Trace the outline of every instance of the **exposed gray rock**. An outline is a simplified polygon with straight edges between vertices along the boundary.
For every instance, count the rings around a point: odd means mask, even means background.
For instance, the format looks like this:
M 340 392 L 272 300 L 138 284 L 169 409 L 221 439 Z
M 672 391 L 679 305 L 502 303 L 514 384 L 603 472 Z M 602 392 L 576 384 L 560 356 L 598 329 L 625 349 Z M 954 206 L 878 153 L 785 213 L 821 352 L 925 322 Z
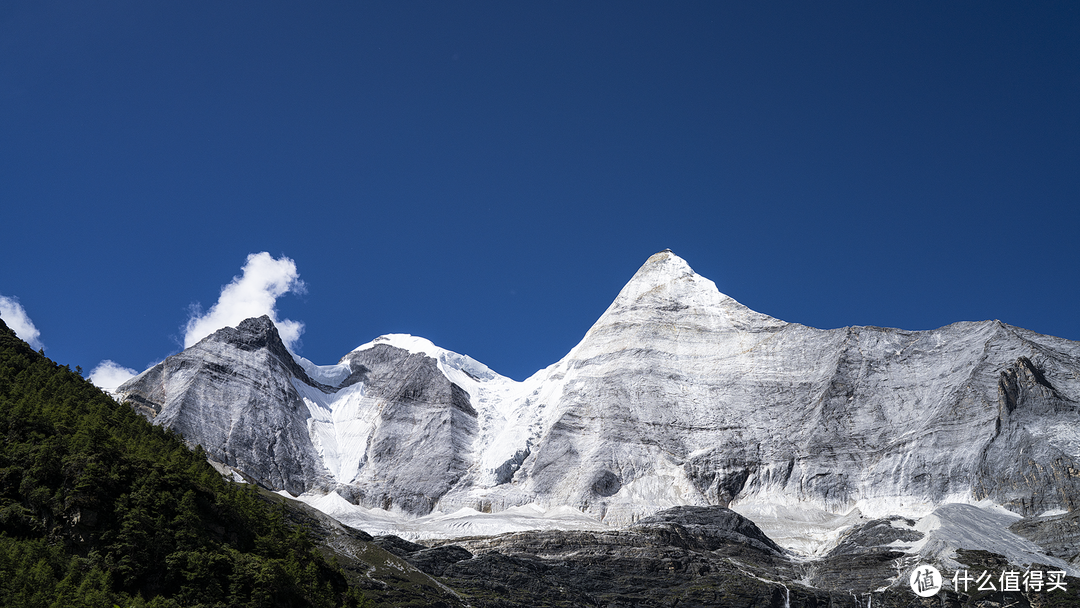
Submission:
M 704 550 L 714 550 L 731 543 L 750 545 L 764 552 L 782 553 L 782 549 L 770 539 L 751 521 L 727 508 L 717 506 L 705 507 L 681 506 L 665 510 L 643 519 L 631 528 L 641 533 L 648 534 L 663 530 L 672 530 L 678 535 L 686 534 L 694 538 Z
M 341 388 L 362 383 L 365 400 L 377 404 L 377 421 L 361 453 L 350 456 L 360 459 L 359 471 L 341 492 L 362 505 L 387 509 L 395 507 L 414 513 L 430 513 L 440 497 L 456 484 L 470 464 L 466 460 L 477 430 L 477 413 L 471 405 L 469 394 L 448 379 L 438 368 L 436 360 L 421 353 L 413 353 L 388 345 L 377 345 L 371 348 L 350 353 L 344 360 L 353 371 Z
M 1074 511 L 1064 514 L 1024 519 L 1013 524 L 1010 529 L 1016 534 L 1034 542 L 1044 549 L 1047 555 L 1059 558 L 1074 565 L 1080 566 L 1080 511 Z
M 753 525 L 721 507 L 698 510 L 682 507 L 659 512 L 651 523 L 614 532 L 534 531 L 479 538 L 462 538 L 435 548 L 460 550 L 461 557 L 470 552 L 472 557 L 446 565 L 441 578 L 477 608 L 548 605 L 569 606 L 730 606 L 887 608 L 917 606 L 978 606 L 1004 608 L 1008 606 L 1080 606 L 1079 579 L 1067 576 L 1065 590 L 986 592 L 972 588 L 959 594 L 949 583 L 934 598 L 918 599 L 908 586 L 908 578 L 919 559 L 895 548 L 895 544 L 921 540 L 922 534 L 912 529 L 913 521 L 896 518 L 869 521 L 850 530 L 841 543 L 824 558 L 813 560 L 791 557 L 733 537 L 723 541 L 718 534 L 705 544 L 697 541 L 684 526 L 703 525 L 727 530 Z M 959 549 L 956 556 L 975 574 L 1015 569 L 1015 563 L 993 552 Z M 1051 569 L 1042 564 L 1030 564 L 1034 568 Z M 670 533 L 656 534 L 665 525 Z
M 912 520 L 894 516 L 888 518 L 876 519 L 854 527 L 848 530 L 837 545 L 827 554 L 831 557 L 845 555 L 856 555 L 886 551 L 892 554 L 896 549 L 890 549 L 889 545 L 899 542 L 911 542 L 920 540 L 926 535 L 912 528 L 916 523 Z
M 858 570 L 859 574 L 840 581 L 840 586 L 814 588 L 803 583 L 809 574 L 804 562 L 788 559 L 750 521 L 723 507 L 678 507 L 661 512 L 625 530 L 600 532 L 570 531 L 542 531 L 511 533 L 492 537 L 458 539 L 441 547 L 463 547 L 473 556 L 446 566 L 442 579 L 465 596 L 473 606 L 681 606 L 736 606 L 777 607 L 808 606 L 861 607 L 867 604 L 869 590 L 889 585 L 896 572 L 890 560 L 841 557 L 828 564 L 831 571 Z M 894 588 L 873 598 L 874 606 L 909 606 L 911 598 L 910 591 Z
M 510 505 L 537 501 L 574 506 L 611 524 L 628 524 L 666 504 L 745 505 L 775 502 L 806 505 L 841 514 L 857 507 L 870 516 L 884 516 L 907 505 L 936 505 L 951 501 L 991 498 L 1022 514 L 1073 508 L 1080 471 L 1080 442 L 1075 431 L 1080 390 L 1080 344 L 1037 334 L 995 321 L 960 323 L 925 332 L 861 326 L 822 331 L 757 314 L 719 291 L 670 252 L 653 255 L 567 357 L 527 381 L 536 387 L 515 406 L 528 424 L 531 450 L 509 485 L 454 487 L 441 504 L 469 506 L 471 500 Z
M 509 483 L 523 462 L 530 455 L 530 450 L 526 447 L 525 449 L 519 450 L 509 459 L 495 469 L 496 481 L 496 485 L 500 485 L 505 483 Z
M 298 494 L 329 483 L 329 477 L 307 433 L 308 411 L 292 384 L 292 378 L 304 378 L 312 382 L 289 354 L 269 316 L 245 320 L 238 327 L 221 329 L 180 354 L 172 356 L 120 386 L 117 393 L 132 402 L 155 423 L 179 432 L 192 444 L 201 444 L 211 458 L 240 470 L 265 486 Z
M 461 561 L 470 559 L 474 556 L 464 548 L 454 545 L 447 545 L 418 551 L 409 555 L 407 560 L 422 571 L 433 576 L 443 576 L 448 568 Z
M 1056 509 L 1074 510 L 1080 503 L 1080 467 L 1077 463 L 1076 431 L 1080 416 L 1080 407 L 1077 402 L 1062 395 L 1028 357 L 1021 357 L 1000 373 L 998 384 L 998 408 L 994 436 L 983 452 L 975 485 L 975 497 L 989 498 L 1022 515 L 1032 516 Z
M 349 354 L 343 361 L 352 372 L 336 387 L 313 380 L 286 349 L 269 317 L 244 320 L 237 328 L 222 329 L 181 353 L 169 358 L 122 385 L 116 392 L 155 422 L 182 433 L 189 442 L 202 445 L 212 459 L 234 467 L 268 488 L 286 490 L 295 495 L 314 489 L 338 489 L 345 496 L 364 506 L 427 513 L 463 473 L 478 423 L 468 393 L 449 380 L 431 357 L 381 343 Z M 349 389 L 365 408 L 358 413 L 375 418 L 365 421 L 369 430 L 345 457 L 355 472 L 343 484 L 326 465 L 327 446 L 321 444 L 318 424 L 322 401 Z M 331 440 L 347 442 L 355 438 L 338 432 Z
M 515 506 L 567 507 L 612 525 L 631 525 L 671 505 L 729 506 L 736 510 L 774 503 L 842 515 L 858 507 L 866 517 L 924 514 L 945 503 L 989 499 L 1025 516 L 1076 508 L 1080 485 L 1080 344 L 994 322 L 960 323 L 925 332 L 861 326 L 821 331 L 756 313 L 722 293 L 670 251 L 651 256 L 582 340 L 565 358 L 520 384 L 501 377 L 479 363 L 412 337 L 386 337 L 352 351 L 329 374 L 288 354 L 267 317 L 220 331 L 123 385 L 118 392 L 147 414 L 268 487 L 290 490 L 334 489 L 354 503 L 418 515 L 467 507 L 494 514 Z
M 400 557 L 406 557 L 421 550 L 428 549 L 423 545 L 405 540 L 395 535 L 381 535 L 374 537 L 373 541 L 387 551 Z

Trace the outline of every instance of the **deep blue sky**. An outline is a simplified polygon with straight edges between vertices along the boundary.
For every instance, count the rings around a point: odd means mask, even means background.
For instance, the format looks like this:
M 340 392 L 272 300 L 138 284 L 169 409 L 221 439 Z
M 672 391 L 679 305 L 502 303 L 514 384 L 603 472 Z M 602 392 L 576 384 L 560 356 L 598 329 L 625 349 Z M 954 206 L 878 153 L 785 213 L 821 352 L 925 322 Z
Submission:
M 868 324 L 926 330 L 956 321 L 992 319 L 1080 341 L 1080 4 L 1073 2 L 736 3 L 534 2 L 185 2 L 4 2 L 0 22 L 0 295 L 19 298 L 53 360 L 89 369 L 105 358 L 139 370 L 178 350 L 192 302 L 208 308 L 253 252 L 293 258 L 308 292 L 279 299 L 279 316 L 305 323 L 300 354 L 326 364 L 384 332 L 416 333 L 519 379 L 559 359 L 574 345 L 649 255 L 669 247 L 727 294 L 762 313 L 821 328 Z

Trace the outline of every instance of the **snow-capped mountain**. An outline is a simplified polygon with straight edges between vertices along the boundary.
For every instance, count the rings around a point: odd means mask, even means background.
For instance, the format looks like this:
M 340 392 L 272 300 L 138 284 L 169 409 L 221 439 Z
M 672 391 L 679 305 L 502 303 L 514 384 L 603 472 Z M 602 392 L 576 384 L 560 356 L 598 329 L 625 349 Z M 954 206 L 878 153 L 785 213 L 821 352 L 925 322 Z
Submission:
M 626 523 L 662 507 L 684 504 L 798 503 L 835 513 L 858 507 L 866 514 L 923 514 L 938 504 L 990 499 L 1024 516 L 1072 508 L 1080 489 L 1080 444 L 1076 430 L 1080 392 L 1080 345 L 991 321 L 955 324 L 937 330 L 916 332 L 870 327 L 821 330 L 783 322 L 755 312 L 724 295 L 670 251 L 650 258 L 581 341 L 563 360 L 529 380 L 534 387 L 515 404 L 514 411 L 528 412 L 531 434 L 519 447 L 530 451 L 510 485 L 457 487 L 444 500 L 467 496 L 488 498 L 498 505 L 532 501 L 574 505 L 609 522 Z
M 383 336 L 346 354 L 336 365 L 319 366 L 287 352 L 269 318 L 249 319 L 236 328 L 225 328 L 122 385 L 117 392 L 155 420 L 203 446 L 209 455 L 270 487 L 302 495 L 333 515 L 383 523 L 388 530 L 431 523 L 448 535 L 482 532 L 501 513 L 514 518 L 520 530 L 545 517 L 572 527 L 630 524 L 670 506 L 720 504 L 746 514 L 775 539 L 787 533 L 782 522 L 806 518 L 787 546 L 813 551 L 806 534 L 831 535 L 848 517 L 925 516 L 950 503 L 998 505 L 1021 516 L 1072 511 L 1080 493 L 1080 344 L 991 321 L 955 324 L 928 332 L 865 327 L 821 330 L 777 320 L 739 305 L 668 250 L 651 256 L 581 341 L 565 358 L 520 383 L 501 376 L 477 361 L 408 335 Z

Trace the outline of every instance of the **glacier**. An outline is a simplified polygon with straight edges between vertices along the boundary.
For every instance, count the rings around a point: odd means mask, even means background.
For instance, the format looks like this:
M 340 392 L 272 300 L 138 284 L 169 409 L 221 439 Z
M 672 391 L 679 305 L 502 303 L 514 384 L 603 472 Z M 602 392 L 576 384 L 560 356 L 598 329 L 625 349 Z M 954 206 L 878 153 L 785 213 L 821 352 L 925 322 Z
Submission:
M 521 382 L 498 375 L 484 364 L 415 336 L 393 333 L 359 346 L 333 365 L 317 365 L 287 351 L 269 318 L 253 319 L 215 333 L 128 381 L 116 393 L 155 422 L 177 430 L 216 460 L 267 487 L 288 493 L 349 524 L 415 539 L 490 534 L 528 529 L 593 530 L 629 526 L 669 507 L 719 505 L 743 514 L 783 547 L 805 556 L 822 555 L 838 543 L 845 530 L 877 518 L 899 516 L 916 521 L 930 540 L 904 549 L 949 559 L 954 549 L 989 547 L 990 540 L 959 531 L 971 520 L 1000 528 L 1011 519 L 1072 512 L 1080 495 L 1080 344 L 996 322 L 964 322 L 925 332 L 866 326 L 824 330 L 782 321 L 747 308 L 695 273 L 683 259 L 666 250 L 650 257 L 567 356 Z M 1017 540 L 1006 547 L 1016 559 L 1054 559 Z

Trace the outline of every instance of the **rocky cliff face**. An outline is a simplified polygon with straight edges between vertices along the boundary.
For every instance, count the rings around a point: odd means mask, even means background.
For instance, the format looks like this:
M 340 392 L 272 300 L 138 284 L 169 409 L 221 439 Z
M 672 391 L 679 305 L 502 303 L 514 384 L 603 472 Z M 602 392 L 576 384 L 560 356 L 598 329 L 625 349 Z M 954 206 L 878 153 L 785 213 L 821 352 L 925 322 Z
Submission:
M 396 506 L 410 512 L 426 513 L 434 509 L 438 499 L 457 483 L 468 467 L 467 457 L 477 432 L 477 413 L 471 404 L 469 394 L 448 379 L 432 357 L 384 344 L 378 344 L 370 348 L 351 352 L 344 360 L 352 372 L 343 386 L 357 386 L 361 395 L 352 423 L 376 422 L 368 432 L 359 434 L 365 438 L 363 450 L 358 453 L 339 445 L 337 478 L 348 485 L 342 491 L 371 505 L 386 509 Z M 332 416 L 338 402 L 330 398 L 328 409 Z
M 579 344 L 565 358 L 521 383 L 504 378 L 477 362 L 409 336 L 385 336 L 348 354 L 335 366 L 316 367 L 287 353 L 268 318 L 255 319 L 219 332 L 126 383 L 118 392 L 156 420 L 204 447 L 211 457 L 236 467 L 270 487 L 293 492 L 334 489 L 356 504 L 417 514 L 466 508 L 495 513 L 520 505 L 568 506 L 611 525 L 629 525 L 671 506 L 718 505 L 745 511 L 794 505 L 842 514 L 854 508 L 871 517 L 925 515 L 941 504 L 989 499 L 1025 516 L 1075 508 L 1080 475 L 1080 344 L 989 321 L 957 324 L 926 332 L 860 326 L 822 331 L 755 313 L 726 295 L 667 250 L 650 257 Z
M 528 453 L 509 484 L 456 488 L 444 501 L 488 500 L 497 505 L 537 501 L 575 506 L 611 523 L 626 524 L 663 507 L 685 504 L 751 505 L 765 503 L 811 505 L 835 514 L 855 508 L 874 515 L 925 510 L 946 502 L 989 498 L 1023 515 L 1074 506 L 1080 449 L 1075 431 L 1080 393 L 1080 345 L 991 321 L 955 324 L 937 330 L 916 332 L 873 327 L 821 330 L 783 322 L 752 311 L 725 295 L 668 251 L 651 257 L 579 344 L 564 359 L 528 381 L 534 389 L 515 403 L 515 411 L 528 412 L 532 433 L 503 448 L 503 455 Z
M 190 442 L 203 445 L 212 458 L 241 470 L 267 486 L 299 493 L 325 483 L 328 477 L 306 430 L 308 411 L 293 385 L 294 377 L 315 385 L 284 347 L 276 329 L 268 317 L 244 320 L 237 328 L 223 328 L 180 354 L 168 358 L 123 385 L 121 394 L 156 423 L 181 433 Z
M 295 358 L 286 350 L 270 318 L 263 316 L 217 332 L 178 355 L 172 356 L 124 384 L 117 392 L 154 422 L 180 432 L 191 444 L 201 444 L 212 459 L 234 467 L 269 488 L 286 490 L 294 495 L 314 490 L 335 490 L 369 507 L 425 513 L 464 475 L 478 426 L 470 395 L 451 380 L 435 358 L 378 340 L 349 353 L 338 365 L 319 367 Z M 464 356 L 445 357 L 463 369 L 446 368 L 450 373 L 475 384 L 482 377 L 510 382 Z

